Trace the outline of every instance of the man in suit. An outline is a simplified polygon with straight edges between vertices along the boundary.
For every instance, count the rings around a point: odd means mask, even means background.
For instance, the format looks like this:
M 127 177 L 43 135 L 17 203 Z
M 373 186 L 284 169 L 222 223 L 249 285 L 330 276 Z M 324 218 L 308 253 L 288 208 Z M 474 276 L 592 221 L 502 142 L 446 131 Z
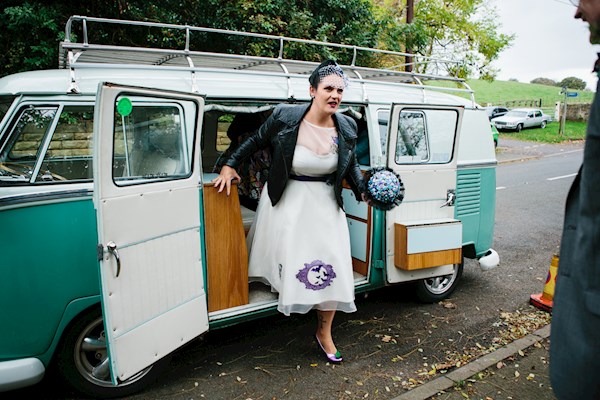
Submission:
M 559 261 L 558 275 L 554 297 L 550 352 L 550 371 L 552 387 L 558 399 L 563 400 L 578 399 L 576 400 L 600 399 L 600 101 L 598 94 L 599 84 L 592 106 L 587 129 L 583 163 L 574 181 L 567 198 Z M 591 44 L 600 44 L 600 0 L 570 0 L 577 8 L 575 17 L 589 23 Z M 594 69 L 597 73 L 599 64 L 597 61 Z

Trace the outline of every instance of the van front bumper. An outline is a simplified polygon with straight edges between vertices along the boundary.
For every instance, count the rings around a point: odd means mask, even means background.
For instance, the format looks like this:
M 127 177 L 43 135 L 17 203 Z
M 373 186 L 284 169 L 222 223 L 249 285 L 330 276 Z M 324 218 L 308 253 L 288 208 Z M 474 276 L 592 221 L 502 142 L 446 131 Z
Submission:
M 493 249 L 489 249 L 482 257 L 478 258 L 478 262 L 480 267 L 482 271 L 490 270 L 498 266 L 500 262 L 499 254 Z
M 45 368 L 42 362 L 36 358 L 27 358 L 18 360 L 4 361 L 0 361 L 0 392 L 8 391 L 33 385 L 41 381 L 45 372 Z

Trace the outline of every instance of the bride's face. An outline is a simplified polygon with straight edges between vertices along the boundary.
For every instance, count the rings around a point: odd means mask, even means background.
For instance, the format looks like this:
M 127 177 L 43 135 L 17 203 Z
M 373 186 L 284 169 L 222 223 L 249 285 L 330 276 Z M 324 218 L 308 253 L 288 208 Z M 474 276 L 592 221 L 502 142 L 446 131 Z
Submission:
M 344 79 L 335 74 L 324 76 L 319 83 L 317 88 L 310 86 L 310 93 L 313 98 L 313 106 L 317 107 L 318 110 L 331 115 L 337 111 L 342 100 L 344 89 Z

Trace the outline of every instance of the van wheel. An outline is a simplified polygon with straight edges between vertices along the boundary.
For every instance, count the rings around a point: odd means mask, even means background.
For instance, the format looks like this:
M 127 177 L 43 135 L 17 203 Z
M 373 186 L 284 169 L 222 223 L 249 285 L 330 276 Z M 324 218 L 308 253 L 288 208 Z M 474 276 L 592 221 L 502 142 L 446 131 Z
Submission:
M 547 123 L 545 122 L 547 121 L 542 121 L 541 125 L 540 126 L 541 129 L 544 129 L 545 128 Z
M 452 274 L 431 278 L 424 279 L 416 282 L 416 286 L 415 289 L 417 297 L 421 302 L 428 303 L 433 303 L 438 302 L 447 298 L 451 295 L 456 288 L 463 272 L 463 263 L 454 265 L 454 270 Z
M 518 124 L 516 128 L 516 132 L 521 132 L 521 131 L 523 128 L 523 124 Z
M 114 385 L 111 380 L 109 366 L 110 361 L 108 357 L 102 314 L 99 307 L 95 307 L 87 312 L 73 323 L 64 334 L 57 356 L 58 371 L 64 381 L 80 393 L 93 398 L 110 398 L 127 396 L 140 391 L 154 381 L 169 365 L 171 356 L 167 356 L 127 380 Z

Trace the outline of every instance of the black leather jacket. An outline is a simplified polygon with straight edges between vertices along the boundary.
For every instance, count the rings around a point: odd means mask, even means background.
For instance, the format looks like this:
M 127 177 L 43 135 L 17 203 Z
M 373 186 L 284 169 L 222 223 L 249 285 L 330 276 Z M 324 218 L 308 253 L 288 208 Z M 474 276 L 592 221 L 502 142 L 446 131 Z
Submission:
M 272 145 L 272 158 L 268 180 L 268 194 L 274 207 L 281 197 L 291 172 L 292 162 L 297 140 L 300 123 L 310 107 L 310 103 L 301 105 L 279 105 L 261 127 L 257 133 L 245 140 L 224 164 L 237 169 L 241 161 L 252 154 L 257 150 Z M 345 178 L 353 191 L 357 199 L 361 201 L 361 195 L 364 191 L 364 185 L 363 178 L 356 159 L 355 149 L 357 136 L 357 126 L 353 119 L 337 112 L 333 117 L 338 134 L 338 166 L 336 171 L 328 177 L 328 183 L 333 185 L 336 199 L 339 206 L 343 207 L 341 192 L 343 179 Z

